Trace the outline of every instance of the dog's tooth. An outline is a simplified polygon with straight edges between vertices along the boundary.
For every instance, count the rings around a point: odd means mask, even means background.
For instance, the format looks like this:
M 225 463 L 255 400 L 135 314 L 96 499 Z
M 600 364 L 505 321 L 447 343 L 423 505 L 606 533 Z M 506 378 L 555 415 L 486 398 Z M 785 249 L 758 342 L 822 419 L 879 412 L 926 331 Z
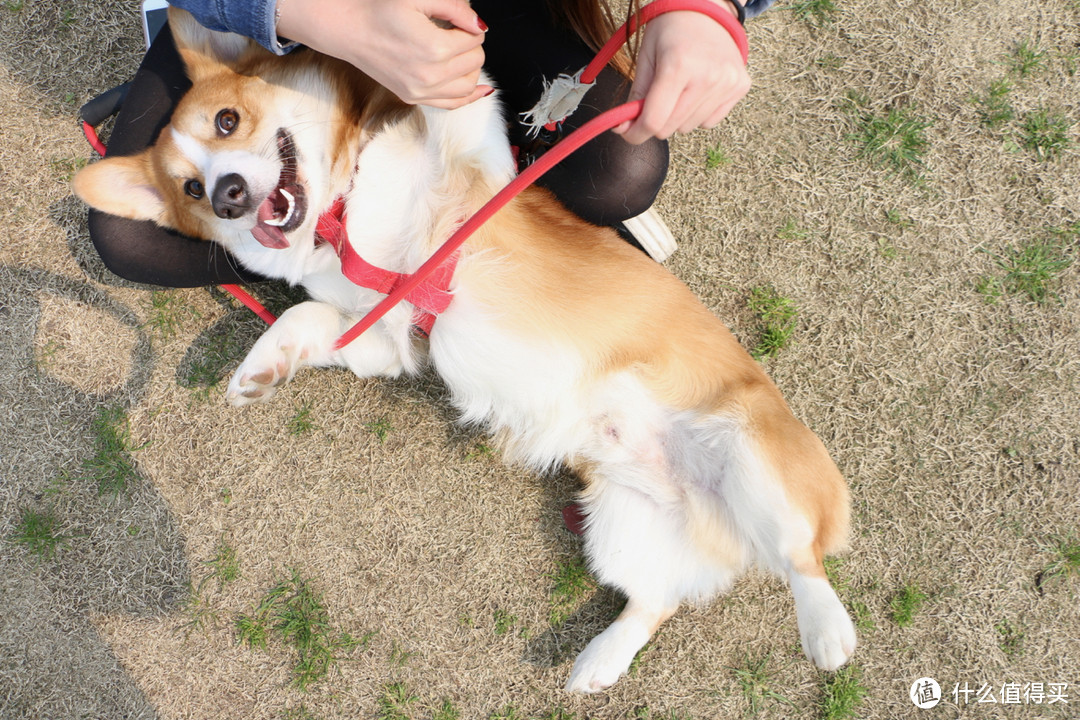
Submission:
M 284 223 L 290 220 L 295 210 L 295 198 L 287 191 L 282 188 L 279 192 L 288 200 L 288 209 L 282 222 Z
M 283 189 L 279 189 L 278 192 L 285 197 L 288 202 L 288 209 L 284 216 L 280 219 L 274 218 L 264 221 L 266 225 L 277 227 L 280 227 L 286 224 L 291 218 L 295 210 L 295 198 L 287 191 Z

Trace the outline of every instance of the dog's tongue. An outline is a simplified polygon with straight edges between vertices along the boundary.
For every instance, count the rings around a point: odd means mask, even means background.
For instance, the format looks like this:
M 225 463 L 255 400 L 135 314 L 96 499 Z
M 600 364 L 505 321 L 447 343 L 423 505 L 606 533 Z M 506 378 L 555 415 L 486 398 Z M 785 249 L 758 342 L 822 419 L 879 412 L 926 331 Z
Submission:
M 277 215 L 275 197 L 279 193 L 275 191 L 260 205 L 257 215 L 258 222 L 251 232 L 254 238 L 265 247 L 273 249 L 283 249 L 290 246 L 281 227 L 267 224 L 267 221 L 274 221 Z

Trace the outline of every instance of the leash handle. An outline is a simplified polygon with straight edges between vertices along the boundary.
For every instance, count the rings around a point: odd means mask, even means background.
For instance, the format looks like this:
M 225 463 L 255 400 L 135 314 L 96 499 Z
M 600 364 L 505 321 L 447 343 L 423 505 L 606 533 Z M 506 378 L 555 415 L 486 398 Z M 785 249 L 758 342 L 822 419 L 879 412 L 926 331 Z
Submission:
M 741 54 L 744 64 L 748 63 L 748 40 L 745 30 L 736 17 L 726 10 L 710 0 L 654 0 L 619 28 L 582 72 L 580 78 L 581 84 L 592 84 L 600 72 L 640 26 L 665 13 L 675 11 L 693 11 L 706 15 L 724 27 L 733 39 Z

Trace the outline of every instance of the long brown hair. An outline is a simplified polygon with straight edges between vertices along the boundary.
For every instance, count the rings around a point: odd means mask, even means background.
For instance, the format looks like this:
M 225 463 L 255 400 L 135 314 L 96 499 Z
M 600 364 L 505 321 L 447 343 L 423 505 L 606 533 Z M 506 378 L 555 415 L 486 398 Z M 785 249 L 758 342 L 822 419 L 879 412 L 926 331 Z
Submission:
M 610 5 L 606 0 L 546 0 L 549 10 L 557 20 L 570 28 L 596 52 L 612 35 L 617 27 L 625 20 L 617 21 Z M 637 45 L 635 35 L 612 60 L 611 64 L 628 79 L 632 79 Z M 640 10 L 641 0 L 629 0 L 627 19 Z

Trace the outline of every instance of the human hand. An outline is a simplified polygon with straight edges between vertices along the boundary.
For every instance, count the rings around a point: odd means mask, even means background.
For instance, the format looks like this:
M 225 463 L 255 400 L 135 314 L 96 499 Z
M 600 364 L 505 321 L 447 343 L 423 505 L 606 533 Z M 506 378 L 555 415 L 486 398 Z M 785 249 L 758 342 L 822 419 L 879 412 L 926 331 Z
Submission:
M 484 59 L 482 44 L 487 27 L 464 0 L 279 0 L 278 34 L 354 65 L 393 92 L 406 103 L 427 105 L 449 109 L 465 105 L 491 92 L 491 86 L 477 84 Z
M 664 139 L 676 132 L 688 132 L 699 127 L 710 128 L 718 124 L 747 93 L 750 87 L 750 79 L 737 46 L 728 31 L 718 23 L 700 13 L 676 11 L 658 16 L 646 25 L 638 54 L 636 74 L 629 96 L 630 101 L 644 99 L 643 109 L 637 119 L 623 123 L 613 130 L 632 144 L 638 144 L 652 137 Z M 734 13 L 727 0 L 717 0 L 719 4 Z

